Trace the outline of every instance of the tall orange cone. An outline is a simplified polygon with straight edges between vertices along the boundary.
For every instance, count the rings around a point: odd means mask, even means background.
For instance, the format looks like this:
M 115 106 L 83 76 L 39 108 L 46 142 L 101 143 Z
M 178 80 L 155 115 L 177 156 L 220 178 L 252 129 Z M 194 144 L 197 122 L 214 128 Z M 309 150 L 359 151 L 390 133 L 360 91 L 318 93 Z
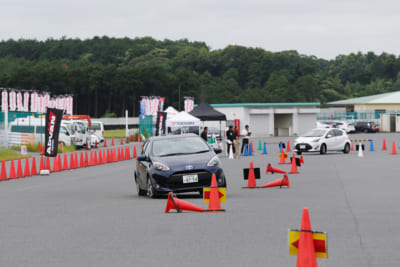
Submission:
M 285 159 L 285 155 L 283 149 L 284 148 L 281 148 L 280 159 L 279 165 L 280 164 L 286 164 Z
M 67 154 L 65 153 L 64 153 L 63 168 L 64 170 L 68 170 L 69 169 L 68 164 Z
M 383 145 L 382 150 L 386 150 L 385 151 L 387 150 L 385 138 L 383 140 Z
M 35 157 L 32 157 L 32 161 L 31 172 L 31 176 L 37 175 L 36 161 Z
M 94 151 L 94 156 L 93 163 L 94 165 L 98 165 L 97 152 L 97 150 Z
M 300 237 L 298 246 L 297 267 L 317 267 L 317 262 L 315 252 L 314 239 L 313 241 L 311 225 L 309 215 L 308 208 L 304 208 L 303 211 L 301 225 L 300 233 Z
M 38 143 L 38 151 L 42 151 L 42 147 L 40 141 Z
M 353 142 L 351 140 L 351 144 L 350 151 L 354 151 Z
M 50 172 L 51 171 L 50 158 L 48 157 L 46 157 L 46 160 L 45 169 L 49 171 Z
M 63 170 L 62 166 L 61 155 L 59 154 L 57 155 L 58 167 L 59 171 L 62 171 Z
M 96 148 L 98 148 L 98 144 L 97 140 L 95 140 L 95 144 L 94 148 L 98 149 Z
M 215 174 L 212 174 L 212 177 L 210 189 L 210 193 L 209 206 L 207 210 L 204 211 L 206 212 L 224 212 L 225 210 L 220 208 L 220 201 L 218 187 Z
M 89 158 L 88 166 L 93 166 L 94 164 L 93 153 L 93 149 L 90 154 L 90 160 Z
M 81 168 L 85 166 L 83 153 L 81 150 L 80 157 L 80 163 L 79 167 L 81 167 Z
M 121 136 L 120 145 L 123 145 L 123 138 Z
M 25 161 L 24 177 L 27 177 L 31 176 L 29 164 L 29 161 L 28 156 Z
M 39 168 L 39 173 L 40 171 L 45 169 L 44 165 L 44 161 L 43 156 L 42 154 L 41 156 Z
M 74 157 L 74 168 L 79 168 L 78 161 L 78 156 L 77 152 L 75 152 Z
M 173 197 L 173 193 L 171 192 L 169 192 L 166 206 L 165 213 L 167 213 L 172 209 L 176 209 L 178 213 L 184 210 L 185 210 L 197 212 L 204 212 L 204 209 L 202 208 L 185 201 Z
M 269 164 L 267 166 L 266 173 L 267 175 L 270 171 L 272 174 L 277 173 L 283 173 L 283 174 L 287 173 L 287 172 L 277 168 L 271 166 L 273 165 Z
M 137 156 L 136 148 L 134 145 L 133 150 L 133 158 L 134 160 Z
M 282 186 L 288 186 L 286 187 L 290 188 L 290 185 L 289 180 L 287 174 L 285 174 L 284 177 L 273 181 L 262 186 L 260 187 L 263 188 L 274 187 L 278 187 L 282 188 Z
M 22 178 L 23 176 L 22 167 L 21 158 L 18 158 L 17 169 L 16 179 L 17 178 Z
M 106 151 L 103 149 L 103 151 L 102 160 L 103 164 L 107 163 Z
M 2 160 L 1 172 L 0 177 L 0 181 L 3 181 L 8 179 L 7 176 L 5 162 L 6 161 Z
M 77 167 L 76 165 L 75 167 L 74 155 L 73 151 L 70 155 L 70 159 L 69 163 L 70 169 L 73 169 Z
M 292 156 L 292 160 L 291 171 L 288 173 L 293 174 L 299 174 L 298 169 L 297 171 L 297 167 L 296 160 L 294 152 Z
M 287 143 L 287 147 L 286 145 L 287 152 L 288 152 L 292 151 L 290 149 L 290 143 L 288 139 Z
M 106 147 L 107 147 L 107 139 L 105 137 L 103 146 Z
M 53 164 L 53 172 L 55 172 L 59 171 L 58 158 L 56 157 L 54 157 Z
M 112 138 L 111 145 L 112 146 L 114 146 L 114 138 Z
M 392 154 L 391 152 L 392 155 L 397 154 L 395 145 L 395 141 L 393 141 L 392 148 Z
M 300 158 L 300 163 L 304 164 L 304 160 L 302 154 Z
M 259 188 L 256 185 L 255 173 L 254 171 L 253 162 L 250 162 L 248 177 L 248 183 L 247 187 L 242 187 L 246 189 L 252 188 L 251 189 L 255 188 Z
M 14 159 L 11 159 L 11 164 L 10 168 L 9 179 L 14 179 L 18 178 L 16 176 L 15 170 Z

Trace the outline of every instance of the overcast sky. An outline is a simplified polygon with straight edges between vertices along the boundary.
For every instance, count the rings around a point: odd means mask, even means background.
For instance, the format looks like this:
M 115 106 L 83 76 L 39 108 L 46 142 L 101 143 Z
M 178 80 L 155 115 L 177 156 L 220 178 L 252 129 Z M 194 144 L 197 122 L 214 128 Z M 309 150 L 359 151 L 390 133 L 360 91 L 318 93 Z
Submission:
M 124 37 L 131 38 L 149 36 L 159 40 L 167 39 L 176 40 L 186 38 L 192 41 L 203 41 L 213 49 L 221 49 L 231 44 L 262 48 L 269 51 L 297 50 L 301 54 L 314 55 L 320 58 L 332 59 L 341 54 L 372 51 L 378 54 L 385 52 L 400 56 L 400 1 L 396 0 L 244 0 L 140 0 L 110 0 L 0 0 L 0 40 L 24 38 L 43 40 L 50 38 L 58 39 L 62 37 L 87 39 L 95 36 Z

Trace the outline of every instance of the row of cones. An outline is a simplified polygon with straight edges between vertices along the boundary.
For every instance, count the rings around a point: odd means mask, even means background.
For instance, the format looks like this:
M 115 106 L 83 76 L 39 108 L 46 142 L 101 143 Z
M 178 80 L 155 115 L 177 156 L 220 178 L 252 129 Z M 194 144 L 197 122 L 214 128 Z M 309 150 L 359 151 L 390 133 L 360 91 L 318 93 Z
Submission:
M 208 209 L 204 209 L 200 207 L 190 203 L 186 201 L 181 200 L 174 196 L 172 192 L 169 193 L 165 210 L 165 213 L 168 213 L 172 209 L 176 209 L 177 212 L 181 212 L 185 210 L 187 211 L 202 212 L 223 212 L 226 210 L 221 209 L 220 202 L 218 187 L 215 174 L 212 174 L 211 184 L 210 188 L 209 203 Z
M 54 172 L 78 168 L 85 167 L 131 159 L 129 147 L 125 147 L 125 152 L 123 148 L 117 149 L 107 149 L 107 153 L 105 149 L 97 153 L 97 151 L 91 151 L 89 158 L 87 151 L 85 155 L 81 151 L 79 164 L 78 161 L 78 156 L 77 152 L 70 154 L 69 165 L 67 155 L 65 152 L 62 164 L 60 153 L 57 157 L 54 157 L 53 166 L 51 169 L 50 158 L 46 156 L 46 163 L 42 154 L 39 169 L 39 174 L 41 170 L 46 170 Z M 15 167 L 14 159 L 11 160 L 9 176 L 7 176 L 5 163 L 4 159 L 2 162 L 0 176 L 0 181 L 11 179 L 15 179 L 37 175 L 38 174 L 35 157 L 32 157 L 32 166 L 30 167 L 28 158 L 25 159 L 25 165 L 24 172 L 22 172 L 22 163 L 20 158 L 18 159 L 17 170 Z M 136 158 L 137 156 L 135 147 L 133 147 L 133 153 L 132 158 Z

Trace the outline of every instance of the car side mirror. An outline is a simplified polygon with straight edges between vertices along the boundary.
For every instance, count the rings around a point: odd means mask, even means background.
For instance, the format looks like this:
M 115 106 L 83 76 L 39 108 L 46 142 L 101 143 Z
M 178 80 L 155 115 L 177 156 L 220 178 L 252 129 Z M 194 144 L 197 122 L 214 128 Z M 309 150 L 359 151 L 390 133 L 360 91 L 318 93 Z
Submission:
M 328 138 L 332 138 L 334 136 L 330 134 L 329 134 L 325 137 Z
M 138 158 L 135 158 L 139 161 L 146 161 L 147 159 L 146 155 L 143 154 L 136 157 Z
M 222 149 L 220 148 L 213 148 L 214 152 L 217 154 L 221 153 L 222 151 Z

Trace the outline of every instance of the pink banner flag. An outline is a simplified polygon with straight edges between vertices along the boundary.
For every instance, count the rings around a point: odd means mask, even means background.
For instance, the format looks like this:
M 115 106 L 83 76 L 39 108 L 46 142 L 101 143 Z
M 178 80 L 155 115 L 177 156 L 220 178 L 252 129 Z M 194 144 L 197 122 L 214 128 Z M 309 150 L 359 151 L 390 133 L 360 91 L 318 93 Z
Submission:
M 8 111 L 8 94 L 7 90 L 3 89 L 2 92 L 2 112 Z

